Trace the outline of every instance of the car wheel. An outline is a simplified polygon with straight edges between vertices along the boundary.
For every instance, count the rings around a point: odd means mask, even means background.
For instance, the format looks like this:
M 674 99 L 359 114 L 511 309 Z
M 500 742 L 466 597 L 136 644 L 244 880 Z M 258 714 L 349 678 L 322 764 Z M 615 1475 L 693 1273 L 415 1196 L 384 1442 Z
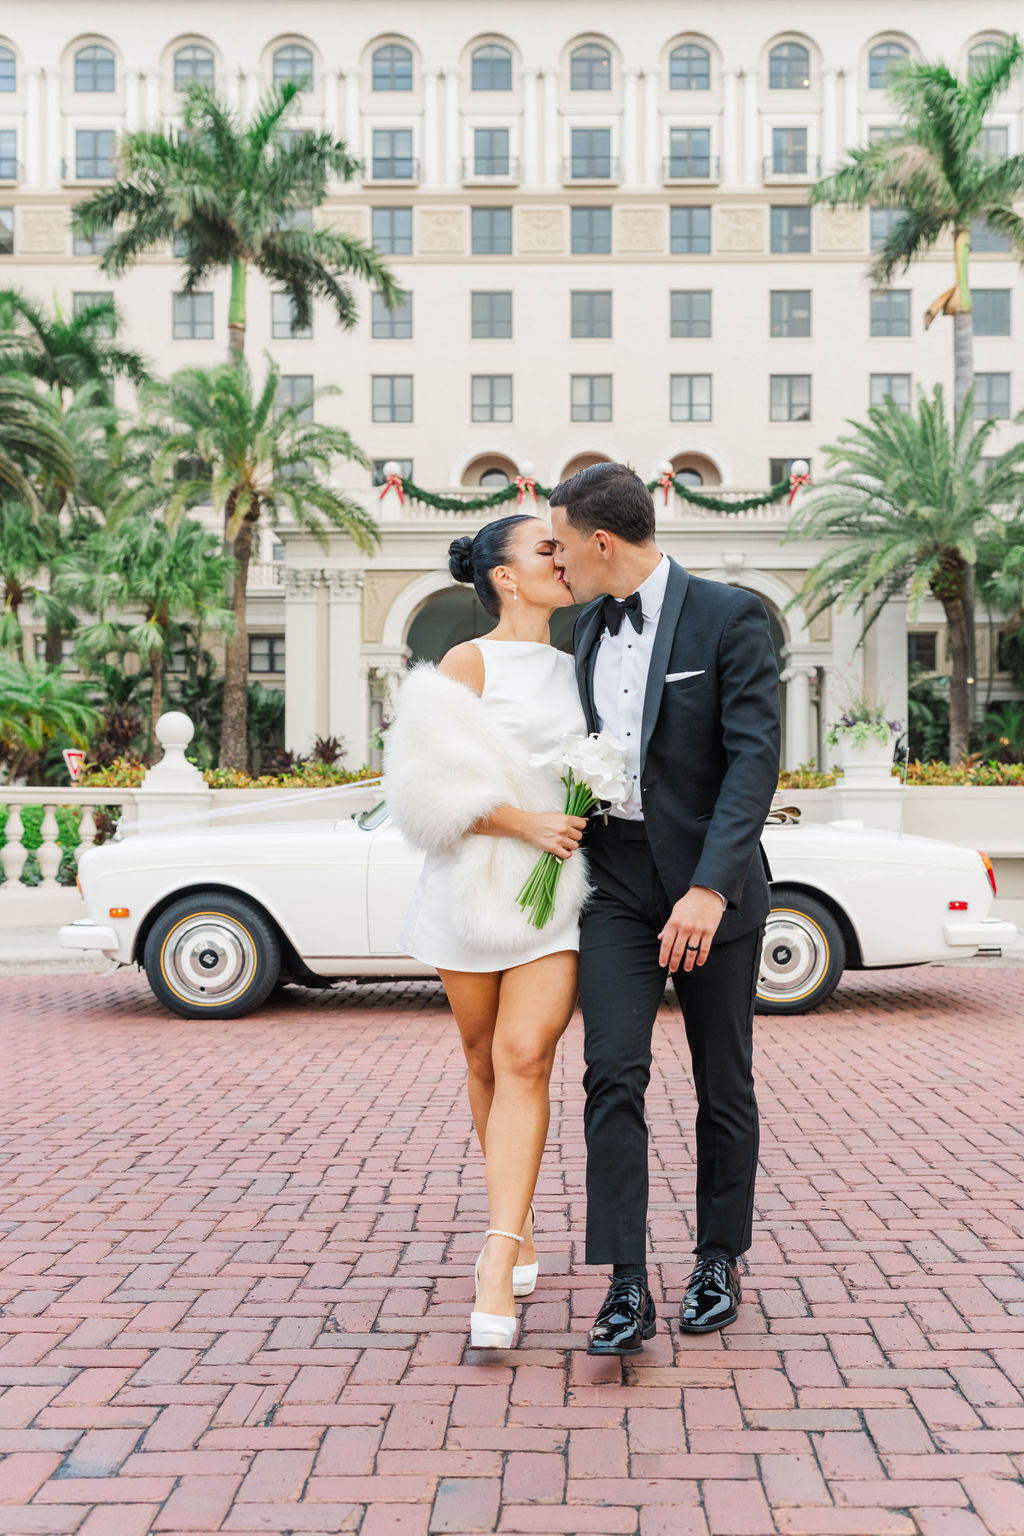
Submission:
M 845 945 L 840 927 L 835 918 L 823 904 L 801 891 L 779 887 L 772 891 L 772 908 L 767 919 L 756 993 L 756 1011 L 765 1014 L 800 1014 L 816 1008 L 831 996 L 838 984 L 846 963 Z
M 252 1011 L 267 999 L 280 974 L 280 943 L 275 928 L 256 905 L 236 896 L 200 891 L 173 903 L 157 918 L 145 942 L 143 962 L 152 991 L 161 1002 L 182 1017 L 238 1018 Z

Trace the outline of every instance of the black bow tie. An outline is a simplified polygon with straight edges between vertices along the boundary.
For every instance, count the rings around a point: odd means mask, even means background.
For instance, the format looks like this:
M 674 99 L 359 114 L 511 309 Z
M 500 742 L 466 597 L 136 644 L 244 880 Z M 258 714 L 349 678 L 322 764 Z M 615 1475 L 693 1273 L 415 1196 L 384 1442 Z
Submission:
M 604 623 L 610 634 L 614 636 L 620 632 L 624 614 L 628 614 L 631 623 L 637 634 L 642 633 L 643 625 L 642 603 L 639 592 L 635 592 L 624 600 L 619 600 L 610 595 L 605 596 L 603 604 Z

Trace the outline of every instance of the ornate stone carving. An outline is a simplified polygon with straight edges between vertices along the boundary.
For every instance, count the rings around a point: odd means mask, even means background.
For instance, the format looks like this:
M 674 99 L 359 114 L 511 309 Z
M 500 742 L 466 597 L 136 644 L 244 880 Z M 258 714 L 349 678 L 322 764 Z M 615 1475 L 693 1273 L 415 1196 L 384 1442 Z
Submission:
M 617 252 L 660 253 L 665 251 L 667 242 L 666 218 L 663 209 L 656 207 L 622 207 L 617 210 L 617 227 L 615 244 Z
M 360 602 L 364 581 L 364 572 L 359 570 L 331 570 L 324 573 L 323 580 L 328 589 L 330 601 Z
M 369 236 L 369 210 L 364 207 L 348 207 L 344 208 L 330 208 L 322 210 L 318 219 L 325 227 L 362 240 L 367 240 Z
M 301 601 L 310 602 L 316 600 L 316 589 L 323 583 L 323 574 L 320 570 L 286 567 L 284 574 L 284 581 L 287 599 L 291 601 Z
M 738 253 L 763 252 L 765 248 L 765 208 L 751 206 L 723 207 L 718 210 L 718 223 L 716 245 L 719 250 Z
M 845 206 L 830 209 L 824 206 L 815 211 L 817 248 L 822 252 L 839 252 L 862 251 L 866 246 L 866 215 L 863 210 Z
M 382 644 L 385 618 L 401 592 L 425 573 L 417 571 L 368 570 L 365 575 L 362 597 L 362 640 L 364 644 Z
M 16 229 L 17 248 L 20 255 L 64 255 L 67 250 L 69 215 L 64 208 L 33 208 L 24 206 L 19 208 Z
M 464 254 L 467 246 L 467 210 L 459 207 L 442 208 L 422 208 L 418 210 L 417 250 L 426 254 Z
M 517 249 L 522 253 L 563 253 L 566 248 L 566 221 L 565 210 L 559 207 L 523 206 L 517 210 Z

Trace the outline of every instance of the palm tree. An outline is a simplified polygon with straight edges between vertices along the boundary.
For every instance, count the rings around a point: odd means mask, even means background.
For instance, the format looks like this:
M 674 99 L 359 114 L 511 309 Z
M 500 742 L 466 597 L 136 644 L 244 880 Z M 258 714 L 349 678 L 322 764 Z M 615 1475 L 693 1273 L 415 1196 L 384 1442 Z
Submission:
M 141 354 L 117 344 L 116 336 L 122 320 L 113 298 L 103 298 L 85 305 L 68 319 L 58 303 L 51 314 L 20 290 L 10 289 L 0 292 L 0 366 L 6 371 L 24 373 L 55 390 L 63 404 L 64 396 L 95 384 L 108 393 L 112 379 L 122 375 L 138 385 L 148 377 L 148 368 Z
M 78 745 L 84 745 L 90 731 L 100 719 L 100 712 L 86 701 L 83 682 L 70 679 L 61 670 L 0 656 L 0 757 L 7 759 L 9 780 L 13 782 L 53 737 L 64 734 Z
M 0 496 L 11 495 L 26 502 L 34 509 L 38 507 L 37 482 L 40 475 L 65 492 L 75 485 L 76 473 L 73 453 L 61 426 L 59 416 L 53 409 L 51 398 L 41 394 L 31 379 L 23 375 L 12 373 L 0 373 Z
M 127 135 L 120 144 L 121 179 L 86 198 L 73 212 L 75 227 L 86 235 L 113 228 L 114 234 L 100 264 L 104 271 L 119 275 L 151 248 L 178 240 L 185 253 L 184 293 L 191 294 L 222 266 L 230 268 L 229 354 L 240 357 L 245 349 L 247 273 L 252 266 L 291 297 L 295 325 L 309 325 L 313 297 L 329 300 L 343 329 L 353 326 L 357 314 L 354 298 L 344 279 L 352 274 L 374 285 L 391 308 L 404 296 L 385 263 L 371 247 L 349 234 L 298 222 L 325 199 L 331 177 L 347 181 L 360 168 L 343 143 L 324 134 L 284 129 L 300 87 L 291 82 L 268 93 L 247 125 L 204 85 L 191 86 L 184 108 L 185 134 L 142 132 Z
M 279 405 L 279 369 L 270 362 L 263 384 L 256 390 L 248 367 L 242 359 L 211 369 L 183 369 L 168 382 L 145 385 L 140 397 L 145 419 L 135 434 L 135 453 L 150 465 L 150 473 L 126 489 L 111 514 L 114 520 L 133 511 L 161 511 L 173 524 L 189 505 L 208 500 L 223 517 L 225 543 L 233 554 L 231 602 L 236 625 L 226 647 L 220 766 L 244 770 L 246 762 L 248 644 L 246 624 L 246 586 L 254 533 L 262 514 L 276 527 L 282 516 L 311 533 L 326 547 L 326 527 L 338 528 L 362 550 L 370 550 L 378 539 L 376 522 L 360 503 L 329 483 L 330 470 L 340 458 L 369 467 L 368 458 L 343 429 L 311 420 L 315 400 L 340 392 L 333 388 L 316 389 L 300 405 Z
M 907 591 L 912 616 L 929 593 L 941 603 L 947 622 L 952 665 L 950 688 L 950 760 L 957 763 L 968 753 L 969 739 L 967 571 L 976 563 L 979 542 L 1001 540 L 1006 525 L 997 508 L 1018 506 L 1024 498 L 1024 440 L 983 465 L 984 449 L 996 425 L 991 419 L 975 425 L 970 414 L 971 394 L 952 428 L 947 420 L 941 385 L 930 400 L 921 393 L 916 413 L 905 411 L 890 401 L 869 410 L 867 423 L 850 422 L 853 431 L 825 450 L 827 468 L 838 469 L 795 514 L 786 537 L 826 539 L 832 546 L 807 576 L 801 595 L 811 601 L 813 617 L 834 604 L 851 604 L 865 616 L 865 633 L 888 600 Z
M 47 547 L 31 508 L 24 502 L 0 500 L 0 582 L 3 598 L 3 610 L 0 619 L 0 651 L 7 650 L 17 656 L 22 654 L 24 640 L 20 618 L 20 609 L 26 600 L 36 595 L 35 580 L 46 559 Z
M 225 585 L 234 560 L 222 552 L 219 540 L 194 519 L 185 518 L 172 525 L 138 515 L 121 519 L 113 529 L 98 531 L 76 558 L 68 562 L 58 579 L 61 595 L 79 607 L 99 616 L 95 622 L 81 627 L 75 650 L 84 663 L 99 661 L 112 652 L 135 654 L 147 664 L 151 675 L 151 749 L 156 750 L 156 723 L 163 711 L 163 684 L 168 651 L 181 636 L 183 620 L 196 620 L 206 629 L 233 631 L 234 617 L 224 605 Z M 111 605 L 123 615 L 137 609 L 140 616 L 134 620 L 107 618 Z

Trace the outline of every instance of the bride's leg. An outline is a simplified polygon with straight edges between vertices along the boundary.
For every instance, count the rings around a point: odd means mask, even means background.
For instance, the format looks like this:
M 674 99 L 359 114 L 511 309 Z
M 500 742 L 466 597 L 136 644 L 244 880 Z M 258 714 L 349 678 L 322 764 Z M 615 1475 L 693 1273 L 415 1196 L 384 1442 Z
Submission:
M 527 1219 L 546 1139 L 550 1114 L 549 1083 L 557 1046 L 576 1004 L 578 957 L 575 952 L 561 952 L 509 970 L 502 975 L 491 1053 L 494 1076 L 494 1092 L 486 1127 L 485 1150 L 490 1226 L 506 1232 L 522 1232 Z M 527 1243 L 520 1245 L 499 1238 L 489 1240 L 480 1270 L 479 1310 L 505 1316 L 513 1314 L 512 1271 L 514 1264 L 532 1262 Z
M 473 1121 L 482 1151 L 485 1146 L 485 1132 L 494 1090 L 494 1080 L 491 1052 L 498 1007 L 501 972 L 480 973 L 439 971 L 459 1032 L 467 1064 L 467 1089 Z

